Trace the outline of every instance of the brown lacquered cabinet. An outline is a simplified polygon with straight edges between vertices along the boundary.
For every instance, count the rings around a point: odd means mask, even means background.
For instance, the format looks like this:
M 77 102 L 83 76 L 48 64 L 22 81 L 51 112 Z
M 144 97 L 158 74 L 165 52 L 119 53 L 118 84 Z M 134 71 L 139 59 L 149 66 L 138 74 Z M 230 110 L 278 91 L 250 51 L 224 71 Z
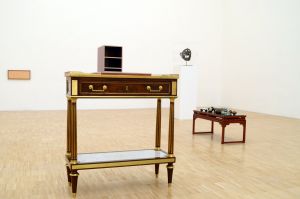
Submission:
M 98 48 L 98 72 L 122 72 L 122 47 L 120 46 L 102 46 Z
M 66 94 L 68 103 L 67 114 L 67 135 L 66 164 L 68 181 L 72 187 L 72 193 L 76 194 L 77 188 L 78 170 L 105 168 L 146 165 L 155 165 L 155 174 L 158 175 L 160 164 L 167 164 L 168 183 L 172 183 L 173 169 L 173 165 L 176 159 L 174 155 L 174 103 L 177 96 L 177 83 L 178 75 L 125 75 L 96 73 L 66 72 Z M 77 115 L 76 104 L 78 99 L 85 99 L 88 98 L 157 98 L 155 145 L 153 149 L 142 149 L 126 151 L 106 152 L 82 153 L 77 153 Z M 164 98 L 171 100 L 170 101 L 169 125 L 168 146 L 168 150 L 161 149 L 161 101 Z

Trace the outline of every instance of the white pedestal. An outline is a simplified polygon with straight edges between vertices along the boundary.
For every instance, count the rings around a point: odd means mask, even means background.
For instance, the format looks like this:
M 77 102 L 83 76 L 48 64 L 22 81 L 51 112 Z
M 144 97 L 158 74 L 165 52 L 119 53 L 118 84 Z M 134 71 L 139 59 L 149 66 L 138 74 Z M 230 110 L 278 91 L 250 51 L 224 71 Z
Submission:
M 184 119 L 192 119 L 193 117 L 193 110 L 195 110 L 197 105 L 197 76 L 196 72 L 197 72 L 194 66 L 175 66 L 174 68 L 174 72 L 178 74 L 179 74 L 178 85 L 177 89 L 178 93 L 178 97 L 175 101 L 175 118 L 183 120 Z

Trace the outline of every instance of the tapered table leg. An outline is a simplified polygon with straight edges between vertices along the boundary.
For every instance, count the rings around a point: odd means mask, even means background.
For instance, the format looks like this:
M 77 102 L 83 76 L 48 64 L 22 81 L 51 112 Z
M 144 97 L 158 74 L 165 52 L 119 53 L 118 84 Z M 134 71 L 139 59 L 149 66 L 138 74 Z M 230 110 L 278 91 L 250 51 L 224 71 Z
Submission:
M 172 157 L 174 156 L 174 98 L 171 98 L 170 101 L 170 106 L 169 123 L 169 130 L 168 147 L 168 155 Z M 168 163 L 167 167 L 168 177 L 168 183 L 172 183 L 173 167 L 173 163 Z
M 76 164 L 77 160 L 77 112 L 76 103 L 76 99 L 71 99 L 70 116 L 70 137 L 71 143 L 70 141 L 71 157 L 71 163 L 75 162 Z
M 168 163 L 167 167 L 168 179 L 168 183 L 172 183 L 173 170 L 174 166 L 173 168 L 173 163 Z
M 159 164 L 155 164 L 155 173 L 157 177 L 159 173 Z
M 71 101 L 72 100 L 68 99 L 67 106 L 67 142 L 66 155 L 69 159 L 71 154 L 71 149 L 70 145 L 71 141 L 70 139 L 71 129 L 71 122 L 70 124 L 71 120 Z
M 71 101 L 72 100 L 68 99 L 67 106 L 67 136 L 66 141 L 67 145 L 66 150 L 66 156 L 69 160 L 71 157 L 71 134 L 70 136 L 71 132 Z M 69 183 L 71 183 L 70 173 L 70 169 L 67 165 L 66 167 L 67 171 L 67 178 Z
M 73 164 L 77 163 L 77 116 L 76 99 L 71 99 L 70 114 L 70 140 L 71 140 L 70 144 L 71 154 L 70 163 Z M 78 176 L 79 175 L 77 171 L 78 170 L 73 170 L 71 169 L 70 173 L 72 188 L 72 193 L 76 195 Z
M 157 100 L 156 118 L 156 131 L 155 148 L 156 150 L 160 150 L 161 138 L 161 100 L 159 97 Z M 159 164 L 155 164 L 155 174 L 158 175 L 159 171 Z
M 69 167 L 67 166 L 66 165 L 67 174 L 67 178 L 70 185 L 71 183 L 71 176 L 70 175 L 71 171 Z
M 78 178 L 79 175 L 77 171 L 76 170 L 72 170 L 70 175 L 71 177 L 72 191 L 73 194 L 76 194 L 77 190 L 77 186 Z

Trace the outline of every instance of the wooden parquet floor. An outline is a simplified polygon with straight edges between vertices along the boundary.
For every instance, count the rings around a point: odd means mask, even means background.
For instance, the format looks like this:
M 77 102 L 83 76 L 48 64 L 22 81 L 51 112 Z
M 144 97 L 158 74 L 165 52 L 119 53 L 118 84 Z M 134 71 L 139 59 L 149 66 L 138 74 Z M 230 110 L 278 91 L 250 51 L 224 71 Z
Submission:
M 80 175 L 78 180 L 77 199 L 84 199 L 110 198 L 123 199 L 146 198 L 215 199 L 300 199 L 300 120 L 247 112 L 247 133 L 246 144 L 220 144 L 221 127 L 215 123 L 215 133 L 213 137 L 209 134 L 197 135 L 192 135 L 192 120 L 175 120 L 175 156 L 178 158 L 174 168 L 173 185 L 167 186 L 167 171 L 165 165 L 161 165 L 159 177 L 155 177 L 153 165 L 147 166 L 117 168 L 79 171 Z M 22 112 L 0 112 L 0 199 L 7 199 L 53 199 L 61 199 L 72 198 L 71 190 L 67 182 L 64 157 L 66 144 L 66 111 L 26 111 Z M 85 110 L 78 111 L 78 152 L 86 152 L 153 148 L 155 131 L 155 109 L 132 109 L 130 110 Z M 168 116 L 168 109 L 162 109 L 162 149 L 167 149 Z M 226 127 L 226 139 L 241 139 L 242 133 L 242 126 L 235 124 Z M 210 130 L 210 122 L 202 120 L 197 120 L 197 130 Z

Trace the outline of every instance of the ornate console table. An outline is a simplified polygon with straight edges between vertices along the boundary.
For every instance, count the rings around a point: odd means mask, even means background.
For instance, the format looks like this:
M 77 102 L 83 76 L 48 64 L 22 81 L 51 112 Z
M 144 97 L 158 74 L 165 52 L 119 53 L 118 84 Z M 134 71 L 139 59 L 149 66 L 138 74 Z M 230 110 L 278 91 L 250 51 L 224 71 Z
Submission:
M 72 193 L 76 194 L 77 188 L 78 170 L 102 168 L 106 168 L 145 165 L 155 164 L 155 174 L 159 174 L 159 164 L 167 164 L 168 179 L 168 183 L 172 183 L 173 165 L 176 159 L 174 155 L 174 101 L 177 96 L 177 83 L 178 75 L 168 75 L 118 74 L 85 73 L 79 72 L 65 72 L 67 83 L 67 97 L 68 101 L 67 118 L 67 137 L 66 164 L 68 181 L 72 186 Z M 125 151 L 111 152 L 77 153 L 77 118 L 76 101 L 80 98 L 157 98 L 156 125 L 156 132 L 155 147 L 152 149 L 148 149 Z M 166 152 L 160 148 L 161 140 L 161 98 L 170 98 L 170 104 L 169 128 L 168 143 L 168 151 Z

